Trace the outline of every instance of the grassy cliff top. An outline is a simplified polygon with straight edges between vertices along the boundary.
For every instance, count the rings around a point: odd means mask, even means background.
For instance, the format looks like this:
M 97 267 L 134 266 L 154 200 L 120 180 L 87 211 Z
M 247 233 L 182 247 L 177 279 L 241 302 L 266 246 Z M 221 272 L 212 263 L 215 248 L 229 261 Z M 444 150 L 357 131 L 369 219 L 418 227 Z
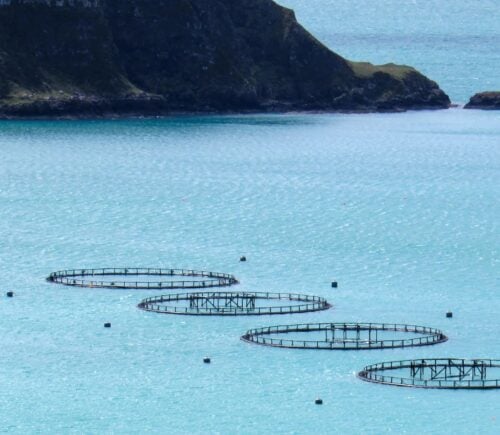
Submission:
M 419 73 L 416 69 L 410 66 L 403 65 L 399 65 L 392 63 L 385 64 L 381 65 L 375 65 L 368 62 L 361 62 L 347 61 L 353 70 L 356 75 L 361 78 L 368 78 L 372 77 L 377 73 L 382 73 L 387 74 L 396 79 L 401 80 L 407 77 L 412 73 Z

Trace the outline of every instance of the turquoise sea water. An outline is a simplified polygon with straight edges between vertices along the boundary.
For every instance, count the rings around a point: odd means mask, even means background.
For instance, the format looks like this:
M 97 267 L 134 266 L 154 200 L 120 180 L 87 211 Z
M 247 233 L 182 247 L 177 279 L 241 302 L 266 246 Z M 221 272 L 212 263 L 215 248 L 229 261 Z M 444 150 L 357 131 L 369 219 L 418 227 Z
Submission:
M 355 372 L 368 363 L 417 357 L 499 357 L 498 227 L 500 183 L 499 156 L 500 114 L 454 109 L 448 111 L 377 115 L 289 115 L 84 122 L 9 122 L 1 124 L 0 219 L 0 289 L 16 291 L 15 298 L 0 300 L 2 343 L 0 371 L 1 428 L 18 433 L 118 432 L 229 433 L 418 433 L 425 430 L 440 433 L 496 433 L 499 428 L 499 392 L 423 391 L 367 384 L 355 378 Z M 112 266 L 117 265 L 194 267 L 237 274 L 243 290 L 307 292 L 329 298 L 335 309 L 302 315 L 247 318 L 193 318 L 157 315 L 140 311 L 134 305 L 152 292 L 73 289 L 46 283 L 43 278 L 51 271 L 69 267 Z M 307 321 L 351 321 L 406 322 L 441 328 L 451 337 L 446 344 L 413 349 L 338 353 L 273 349 L 242 343 L 238 337 L 249 328 Z M 326 402 L 321 408 L 312 403 L 318 395 Z M 206 354 L 213 359 L 209 367 L 201 362 Z M 339 289 L 330 289 L 331 279 L 339 280 Z M 454 311 L 454 319 L 445 319 L 446 310 Z M 246 264 L 237 261 L 242 253 L 248 257 Z M 106 321 L 112 322 L 112 329 L 102 328 Z
M 500 113 L 452 109 L 447 111 L 356 115 L 291 115 L 200 117 L 124 121 L 0 122 L 0 399 L 0 430 L 15 433 L 409 433 L 497 434 L 500 430 L 500 396 L 498 391 L 440 391 L 397 388 L 363 383 L 354 374 L 365 365 L 381 361 L 428 357 L 471 357 L 500 358 L 499 319 Z M 136 303 L 155 292 L 74 289 L 45 283 L 45 276 L 64 267 L 153 266 L 196 268 L 233 273 L 242 281 L 237 290 L 303 292 L 325 297 L 334 304 L 333 310 L 290 316 L 211 318 L 164 316 L 137 310 Z M 290 1 L 303 21 L 324 40 L 346 41 L 339 53 L 378 62 L 387 58 L 414 65 L 439 80 L 457 102 L 476 91 L 465 67 L 449 76 L 459 43 L 474 33 L 491 35 L 476 41 L 483 51 L 494 51 L 487 41 L 498 37 L 498 27 L 491 29 L 498 2 L 479 2 L 475 10 L 483 27 L 445 32 L 456 27 L 444 20 L 442 36 L 451 42 L 436 56 L 436 44 L 416 38 L 408 51 L 389 36 L 425 21 L 429 27 L 419 29 L 423 37 L 435 38 L 440 7 L 451 2 L 404 2 L 379 12 L 376 26 L 368 31 L 371 15 L 361 7 L 369 2 L 351 2 L 354 13 L 346 14 L 348 2 Z M 248 329 L 267 325 L 318 321 L 405 322 L 440 328 L 451 338 L 446 343 L 430 347 L 381 351 L 339 352 L 272 349 L 244 343 L 238 337 Z M 477 91 L 487 87 L 490 68 L 498 68 L 498 52 L 493 53 L 480 71 Z M 365 39 L 344 33 L 350 18 L 371 35 Z M 449 13 L 470 19 L 472 8 L 462 2 Z M 316 396 L 324 399 L 323 407 L 314 405 Z M 213 358 L 210 366 L 202 363 L 204 355 Z M 340 281 L 338 290 L 329 286 L 333 279 Z M 427 20 L 416 11 L 427 7 Z M 9 289 L 16 293 L 13 299 L 3 296 Z M 454 311 L 453 319 L 444 318 L 447 310 Z M 240 255 L 247 255 L 247 263 L 238 262 Z

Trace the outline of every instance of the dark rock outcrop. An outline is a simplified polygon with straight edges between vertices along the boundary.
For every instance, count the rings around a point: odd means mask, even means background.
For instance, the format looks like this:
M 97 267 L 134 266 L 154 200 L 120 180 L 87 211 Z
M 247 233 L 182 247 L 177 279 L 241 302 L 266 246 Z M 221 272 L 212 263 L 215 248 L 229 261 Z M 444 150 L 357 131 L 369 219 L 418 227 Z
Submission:
M 500 110 L 500 91 L 494 92 L 493 90 L 488 92 L 483 92 L 475 94 L 464 107 L 466 109 L 471 109 L 494 110 Z
M 311 111 L 398 111 L 410 109 L 447 108 L 450 103 L 448 96 L 433 82 L 412 68 L 392 64 L 381 66 L 347 61 L 320 43 L 297 22 L 293 12 L 267 0 L 1 0 L 0 8 L 0 116 L 90 116 L 139 114 L 150 115 L 178 112 L 227 112 L 300 110 Z

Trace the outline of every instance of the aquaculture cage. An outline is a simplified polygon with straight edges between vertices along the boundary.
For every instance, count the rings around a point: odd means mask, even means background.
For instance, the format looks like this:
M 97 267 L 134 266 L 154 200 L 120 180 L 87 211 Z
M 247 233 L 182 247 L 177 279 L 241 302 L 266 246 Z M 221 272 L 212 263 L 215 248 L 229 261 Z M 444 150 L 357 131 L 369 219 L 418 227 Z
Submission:
M 240 338 L 244 341 L 261 345 L 275 347 L 305 349 L 345 350 L 382 349 L 432 345 L 446 341 L 447 337 L 440 330 L 423 326 L 381 323 L 309 323 L 305 324 L 271 326 L 249 330 Z
M 365 381 L 382 384 L 406 387 L 441 389 L 495 389 L 500 388 L 500 360 L 484 359 L 469 359 L 446 358 L 430 359 L 423 359 L 383 362 L 367 366 L 357 374 L 359 378 Z
M 287 293 L 253 292 L 196 292 L 192 293 L 173 294 L 150 297 L 145 299 L 137 306 L 146 311 L 168 314 L 197 315 L 213 316 L 262 315 L 289 314 L 326 310 L 332 306 L 324 299 L 317 296 Z
M 174 289 L 193 289 L 219 287 L 224 287 L 238 284 L 238 280 L 232 275 L 224 273 L 202 271 L 187 269 L 145 268 L 102 268 L 98 269 L 76 269 L 53 272 L 48 276 L 46 281 L 76 287 L 118 289 L 146 289 L 151 290 Z

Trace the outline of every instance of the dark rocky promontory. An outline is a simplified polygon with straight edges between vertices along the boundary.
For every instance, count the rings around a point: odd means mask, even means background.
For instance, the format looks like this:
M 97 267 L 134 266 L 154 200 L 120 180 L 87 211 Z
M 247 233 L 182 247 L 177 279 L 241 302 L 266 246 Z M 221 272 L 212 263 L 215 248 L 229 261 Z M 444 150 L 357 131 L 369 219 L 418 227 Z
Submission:
M 0 0 L 0 117 L 24 117 L 136 115 L 155 115 L 183 112 L 311 111 L 399 111 L 411 109 L 439 109 L 449 107 L 450 99 L 436 84 L 411 67 L 390 64 L 381 66 L 347 61 L 320 43 L 297 22 L 293 12 L 268 0 Z
M 483 92 L 475 94 L 470 100 L 463 108 L 470 109 L 495 110 L 500 110 L 500 92 L 488 91 L 490 92 Z

